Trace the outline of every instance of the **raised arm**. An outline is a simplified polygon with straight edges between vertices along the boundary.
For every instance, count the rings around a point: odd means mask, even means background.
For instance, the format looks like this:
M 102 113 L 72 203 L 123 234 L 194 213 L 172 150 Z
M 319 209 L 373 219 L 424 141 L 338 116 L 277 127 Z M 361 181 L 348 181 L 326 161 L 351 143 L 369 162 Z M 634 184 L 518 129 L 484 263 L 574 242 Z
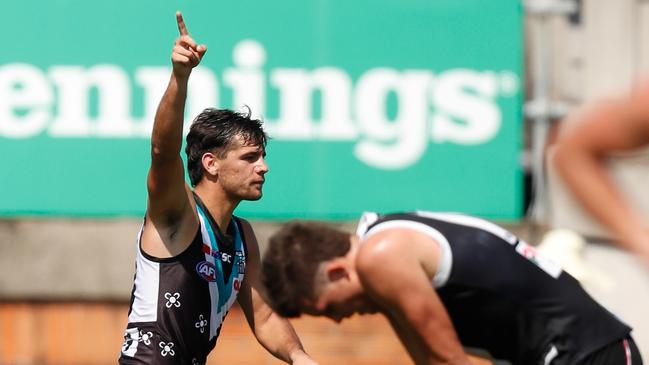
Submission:
M 589 111 L 575 127 L 560 138 L 554 159 L 557 170 L 571 191 L 589 213 L 613 233 L 623 246 L 641 255 L 645 262 L 649 265 L 649 230 L 644 224 L 641 215 L 633 208 L 631 203 L 621 192 L 605 166 L 605 158 L 615 152 L 632 150 L 649 144 L 649 90 L 645 90 L 632 98 L 600 105 Z
M 158 226 L 165 226 L 169 222 L 176 222 L 190 208 L 185 180 L 183 163 L 180 155 L 182 143 L 183 120 L 188 81 L 192 68 L 198 65 L 206 51 L 206 46 L 196 44 L 189 34 L 182 16 L 179 11 L 176 15 L 180 36 L 176 39 L 171 56 L 173 68 L 169 83 L 156 112 L 151 140 L 151 164 L 148 176 L 147 183 L 149 201 L 147 210 L 148 216 Z
M 379 233 L 367 240 L 359 250 L 356 263 L 357 272 L 366 292 L 381 308 L 413 360 L 418 365 L 459 364 L 466 365 L 471 363 L 463 349 L 444 306 L 433 287 L 428 272 L 437 268 L 431 266 L 437 260 L 431 259 L 426 268 L 421 260 L 423 257 L 436 256 L 437 252 L 416 248 L 419 240 L 431 247 L 430 239 L 419 233 L 410 233 L 405 230 L 393 230 Z M 404 243 L 408 244 L 409 250 L 403 250 Z M 377 264 L 389 262 L 389 265 Z
M 294 329 L 288 320 L 277 315 L 266 302 L 261 293 L 261 284 L 259 279 L 260 263 L 260 255 L 257 240 L 250 224 L 246 220 L 241 220 L 247 245 L 247 260 L 245 278 L 238 296 L 238 301 L 245 315 L 249 325 L 259 343 L 270 353 L 276 357 L 288 363 L 299 365 L 317 365 L 317 363 L 307 355 Z

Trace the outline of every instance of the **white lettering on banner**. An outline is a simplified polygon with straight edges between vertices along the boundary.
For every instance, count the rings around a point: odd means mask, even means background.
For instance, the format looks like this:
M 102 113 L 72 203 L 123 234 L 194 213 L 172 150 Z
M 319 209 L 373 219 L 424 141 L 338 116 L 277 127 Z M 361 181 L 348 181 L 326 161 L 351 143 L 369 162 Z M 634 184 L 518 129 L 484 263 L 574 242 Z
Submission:
M 134 134 L 141 137 L 146 137 L 150 136 L 154 120 L 150 117 L 155 115 L 158 105 L 162 97 L 169 78 L 170 68 L 166 67 L 153 67 L 147 66 L 138 68 L 135 73 L 135 80 L 137 84 L 142 86 L 144 90 L 144 99 L 143 104 L 144 118 L 138 121 L 134 119 L 133 123 L 137 126 L 134 130 Z
M 452 70 L 439 76 L 435 85 L 432 98 L 438 112 L 434 115 L 431 123 L 433 140 L 441 142 L 448 141 L 463 144 L 472 144 L 483 143 L 493 138 L 500 128 L 501 118 L 501 113 L 494 100 L 497 96 L 497 79 L 493 73 L 479 73 L 469 70 Z M 452 121 L 453 116 L 465 123 L 457 123 Z
M 379 169 L 401 169 L 416 163 L 424 153 L 429 142 L 473 145 L 487 143 L 497 135 L 502 123 L 502 114 L 497 102 L 499 98 L 514 97 L 520 89 L 518 76 L 508 71 L 499 72 L 453 69 L 438 73 L 428 70 L 381 68 L 367 69 L 355 83 L 344 69 L 334 67 L 306 68 L 274 68 L 265 72 L 266 50 L 258 41 L 242 40 L 233 48 L 233 67 L 223 70 L 223 86 L 232 90 L 234 108 L 249 105 L 256 117 L 266 116 L 267 88 L 272 86 L 279 92 L 277 120 L 265 119 L 265 127 L 274 140 L 312 141 L 356 141 L 353 154 L 363 162 Z M 58 65 L 50 67 L 46 72 L 30 64 L 14 63 L 0 65 L 0 138 L 29 138 L 45 132 L 54 138 L 149 138 L 157 105 L 168 81 L 170 67 L 141 66 L 135 69 L 133 78 L 119 65 L 104 64 L 87 67 L 74 65 Z M 209 67 L 199 66 L 194 71 L 188 87 L 186 115 L 194 117 L 206 106 L 220 106 L 220 84 L 215 73 Z M 134 117 L 132 103 L 135 88 L 143 89 L 142 117 Z M 319 118 L 314 116 L 312 101 L 316 91 L 320 97 L 321 112 Z M 393 96 L 396 101 L 396 111 L 389 113 L 386 101 Z M 96 111 L 91 113 L 91 95 L 96 95 Z M 191 124 L 185 123 L 185 133 Z
M 132 124 L 129 117 L 130 113 L 131 91 L 128 75 L 117 65 L 97 65 L 86 69 L 80 66 L 57 66 L 50 68 L 49 75 L 58 91 L 58 114 L 54 119 L 49 130 L 50 135 L 57 137 L 86 137 L 90 136 L 115 137 L 132 137 Z M 98 114 L 96 120 L 91 120 L 89 108 L 90 102 L 90 90 L 96 87 L 98 95 Z
M 43 72 L 34 66 L 27 64 L 16 63 L 0 67 L 0 136 L 12 138 L 27 138 L 42 131 L 51 117 L 51 106 L 53 99 L 53 94 L 50 84 Z
M 259 119 L 265 116 L 260 112 L 266 110 L 265 97 L 265 75 L 262 68 L 266 60 L 266 53 L 264 49 L 258 42 L 251 40 L 243 40 L 236 45 L 233 51 L 233 62 L 236 68 L 228 68 L 224 70 L 223 77 L 224 83 L 233 90 L 233 105 L 239 106 L 248 105 L 253 113 L 253 117 Z
M 410 165 L 419 159 L 424 152 L 427 140 L 426 133 L 426 117 L 427 113 L 426 94 L 428 86 L 433 76 L 431 72 L 425 71 L 408 71 L 400 72 L 393 69 L 381 68 L 368 71 L 359 79 L 356 90 L 355 111 L 359 124 L 365 135 L 356 146 L 354 153 L 361 160 L 375 167 L 387 169 L 396 169 Z M 396 92 L 398 103 L 397 117 L 393 120 L 388 120 L 386 106 L 388 92 Z
M 199 66 L 192 71 L 193 77 L 190 78 L 188 86 L 186 104 L 186 116 L 195 116 L 202 112 L 206 107 L 219 105 L 218 82 L 213 72 L 209 69 L 203 66 Z M 190 123 L 184 123 L 185 134 L 189 132 Z M 151 114 L 150 116 L 146 116 L 146 119 L 153 120 L 155 114 Z M 165 91 L 163 87 L 160 92 L 160 96 Z M 149 128 L 147 136 L 150 136 L 151 130 Z M 166 80 L 169 77 L 167 73 Z
M 271 84 L 277 87 L 280 92 L 280 115 L 278 121 L 270 125 L 269 132 L 283 139 L 302 140 L 318 139 L 323 140 L 354 140 L 358 133 L 349 116 L 352 84 L 350 78 L 344 71 L 334 68 L 319 68 L 312 71 L 304 69 L 276 69 L 271 74 Z M 312 115 L 311 95 L 316 89 L 322 92 L 322 118 L 318 121 L 313 120 Z

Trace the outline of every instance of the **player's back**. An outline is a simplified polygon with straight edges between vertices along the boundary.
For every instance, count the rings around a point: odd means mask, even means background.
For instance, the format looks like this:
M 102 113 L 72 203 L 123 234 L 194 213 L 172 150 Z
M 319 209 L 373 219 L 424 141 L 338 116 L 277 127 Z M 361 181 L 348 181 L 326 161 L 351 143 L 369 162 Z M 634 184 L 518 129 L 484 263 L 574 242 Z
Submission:
M 627 335 L 630 329 L 591 298 L 574 278 L 553 263 L 537 255 L 534 248 L 499 226 L 478 218 L 458 214 L 423 212 L 401 214 L 391 214 L 377 217 L 360 235 L 369 235 L 385 226 L 412 228 L 427 234 L 440 244 L 442 255 L 438 272 L 433 283 L 448 312 L 463 345 L 487 350 L 496 358 L 509 360 L 515 364 L 535 364 L 541 359 L 554 360 L 553 364 L 573 364 L 600 348 Z

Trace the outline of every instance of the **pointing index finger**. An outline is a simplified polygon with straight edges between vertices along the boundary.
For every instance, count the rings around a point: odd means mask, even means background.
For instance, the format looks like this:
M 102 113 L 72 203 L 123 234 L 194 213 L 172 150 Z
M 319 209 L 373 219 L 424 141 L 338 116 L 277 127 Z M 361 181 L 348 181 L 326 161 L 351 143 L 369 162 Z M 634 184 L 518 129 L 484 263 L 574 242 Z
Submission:
M 182 15 L 180 11 L 177 11 L 176 13 L 176 17 L 179 31 L 180 35 L 187 35 L 189 34 L 185 23 Z

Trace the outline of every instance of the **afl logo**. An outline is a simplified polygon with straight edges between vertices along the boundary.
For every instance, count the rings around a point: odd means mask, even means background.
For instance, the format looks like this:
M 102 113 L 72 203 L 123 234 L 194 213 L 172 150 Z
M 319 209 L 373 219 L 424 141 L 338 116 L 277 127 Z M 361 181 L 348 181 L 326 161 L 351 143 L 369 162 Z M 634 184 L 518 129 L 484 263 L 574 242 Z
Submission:
M 203 262 L 199 262 L 196 266 L 196 270 L 199 276 L 200 276 L 205 280 L 209 282 L 213 282 L 216 281 L 216 267 L 211 263 L 207 261 L 201 261 Z

